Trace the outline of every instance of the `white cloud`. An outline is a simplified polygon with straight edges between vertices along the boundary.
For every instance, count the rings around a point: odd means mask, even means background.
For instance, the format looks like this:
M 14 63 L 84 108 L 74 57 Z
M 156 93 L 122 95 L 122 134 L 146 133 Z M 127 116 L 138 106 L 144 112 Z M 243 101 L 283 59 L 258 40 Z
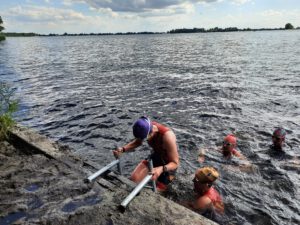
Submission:
M 206 4 L 206 5 L 210 3 L 227 1 L 236 4 L 244 4 L 253 0 L 63 0 L 63 5 L 70 6 L 75 3 L 84 3 L 88 5 L 91 10 L 102 12 L 100 13 L 111 11 L 109 12 L 122 13 L 131 13 L 140 14 L 141 17 L 167 16 L 171 15 L 186 14 L 195 11 L 195 6 L 198 4 Z M 113 14 L 114 17 L 118 14 Z
M 249 2 L 253 0 L 229 0 L 234 4 L 241 5 Z
M 226 28 L 224 27 L 253 28 L 283 28 L 287 22 L 292 23 L 295 27 L 299 26 L 300 16 L 300 10 L 294 10 L 290 11 L 284 10 L 264 10 L 266 11 L 256 12 L 228 14 L 222 16 L 222 21 L 220 18 L 206 17 L 202 20 L 203 24 L 207 24 L 209 26 L 205 28 L 207 28 L 216 26 Z
M 166 8 L 160 9 L 154 9 L 137 14 L 137 16 L 142 17 L 165 17 L 182 15 L 186 15 L 191 14 L 195 12 L 195 8 L 193 4 L 187 3 L 183 3 L 185 4 L 170 6 Z
M 186 12 L 186 5 L 193 5 L 196 3 L 202 3 L 206 2 L 207 3 L 216 2 L 220 0 L 64 0 L 64 4 L 69 5 L 73 3 L 81 3 L 85 2 L 87 4 L 91 7 L 97 9 L 102 9 L 102 8 L 106 9 L 108 8 L 115 12 L 121 12 L 142 13 L 147 12 L 148 16 L 153 11 L 159 10 L 168 9 L 174 9 L 174 8 L 178 9 L 173 12 L 175 13 Z
M 72 0 L 63 0 L 62 4 L 66 6 L 71 6 L 72 4 Z
M 154 7 L 150 8 L 145 6 L 147 0 L 136 0 L 134 4 L 141 4 L 140 8 L 138 7 L 128 6 L 127 11 L 123 7 L 122 9 L 114 7 L 109 6 L 109 4 L 103 4 L 102 0 L 102 8 L 94 4 L 89 4 L 89 9 L 92 11 L 101 13 L 103 15 L 109 15 L 112 17 L 128 18 L 132 18 L 143 17 L 141 18 L 150 17 L 167 17 L 172 15 L 187 14 L 195 12 L 195 4 L 193 4 L 189 1 L 175 1 L 178 2 L 183 2 L 183 3 L 171 5 L 164 7 Z M 106 3 L 112 3 L 112 0 L 106 0 Z M 95 0 L 89 1 L 91 0 L 85 0 L 88 2 L 95 2 Z M 196 2 L 202 1 L 204 0 L 193 0 Z M 215 0 L 205 0 L 208 1 L 217 1 Z M 78 1 L 74 0 L 72 1 Z
M 101 9 L 92 8 L 92 11 L 96 11 L 101 13 L 103 15 L 107 15 L 114 18 L 115 17 L 119 17 L 119 14 L 113 11 L 109 8 L 99 8 Z
M 63 0 L 62 3 L 62 4 L 66 6 L 70 6 L 74 4 L 72 3 L 86 3 L 85 0 Z
M 261 14 L 262 16 L 267 17 L 275 17 L 282 16 L 284 13 L 282 11 L 270 10 L 265 10 L 267 11 L 263 11 Z
M 273 24 L 277 24 L 277 28 L 279 26 L 284 27 L 285 24 L 289 22 L 293 24 L 293 25 L 297 27 L 300 25 L 299 20 L 300 22 L 300 11 L 299 9 L 295 9 L 293 10 L 288 10 L 290 11 L 284 10 L 267 10 L 262 12 L 258 15 L 261 19 L 261 21 L 267 24 Z M 272 26 L 275 27 L 274 25 Z
M 123 21 L 117 20 L 116 22 L 114 19 L 114 13 L 109 10 L 107 11 L 105 16 L 92 16 L 84 15 L 81 13 L 71 9 L 65 9 L 49 7 L 33 6 L 17 6 L 7 10 L 3 15 L 5 19 L 6 29 L 9 32 L 33 32 L 45 34 L 50 33 L 62 33 L 66 32 L 71 33 L 110 32 L 116 32 L 126 27 L 128 29 L 130 23 L 123 19 Z M 106 19 L 108 15 L 110 19 Z M 128 26 L 125 26 L 127 22 Z M 117 28 L 115 29 L 115 25 Z
M 83 14 L 70 9 L 61 9 L 49 7 L 31 6 L 15 6 L 17 7 L 10 8 L 6 14 L 8 16 L 13 19 L 25 22 L 36 22 L 40 23 L 44 22 L 48 22 L 61 21 L 59 22 L 74 21 L 83 20 L 86 18 Z

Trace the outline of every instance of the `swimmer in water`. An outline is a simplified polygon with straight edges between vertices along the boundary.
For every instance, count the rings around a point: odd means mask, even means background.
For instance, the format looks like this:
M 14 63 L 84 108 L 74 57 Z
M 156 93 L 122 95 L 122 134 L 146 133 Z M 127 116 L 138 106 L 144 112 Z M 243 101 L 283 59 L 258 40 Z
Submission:
M 284 149 L 286 133 L 285 129 L 281 128 L 277 128 L 273 133 L 272 138 L 272 143 L 274 143 L 270 146 L 271 150 L 277 151 L 282 152 L 280 151 L 284 151 Z
M 222 198 L 218 192 L 213 186 L 214 182 L 219 178 L 219 174 L 216 168 L 210 167 L 202 167 L 204 168 L 197 169 L 193 180 L 194 188 L 195 195 L 194 200 L 186 202 L 180 203 L 184 206 L 202 214 L 204 213 L 211 212 L 219 214 L 224 214 L 224 206 Z
M 149 172 L 148 165 L 148 159 L 140 162 L 132 173 L 130 179 L 136 183 L 139 183 L 150 172 L 153 174 L 152 180 L 156 180 L 157 189 L 160 191 L 166 191 L 169 185 L 175 177 L 176 171 L 179 165 L 179 157 L 176 139 L 174 132 L 166 126 L 161 124 L 154 121 L 150 121 L 150 119 L 146 117 L 141 117 L 133 124 L 133 134 L 135 138 L 134 140 L 120 147 L 113 151 L 114 156 L 118 158 L 124 153 L 128 152 L 133 151 L 138 147 L 142 145 L 144 140 L 146 140 L 152 151 L 151 158 L 154 166 L 153 170 Z
M 290 158 L 290 159 L 284 162 L 284 160 L 283 162 L 283 166 L 286 167 L 296 168 L 300 168 L 300 161 L 298 157 L 296 156 L 292 156 L 287 154 L 286 149 L 287 146 L 286 141 L 286 135 L 287 133 L 285 129 L 283 128 L 278 128 L 274 130 L 272 137 L 272 144 L 270 147 L 270 155 L 275 157 L 279 157 L 280 160 L 283 160 Z
M 218 151 L 223 155 L 224 159 L 230 160 L 234 157 L 240 159 L 241 161 L 240 166 L 239 164 L 238 170 L 242 170 L 246 172 L 254 171 L 252 170 L 254 169 L 252 165 L 242 153 L 237 150 L 236 151 L 237 143 L 237 139 L 235 135 L 231 134 L 229 134 L 224 138 L 222 146 L 218 149 L 216 150 Z M 206 150 L 204 149 L 200 149 L 199 152 L 198 158 L 198 162 L 203 163 L 205 159 L 205 154 Z M 226 169 L 234 170 L 235 172 L 236 168 L 237 167 L 234 167 L 227 165 Z
M 232 157 L 236 157 L 242 160 L 247 160 L 245 156 L 243 154 L 236 150 L 237 144 L 237 139 L 234 134 L 229 134 L 224 138 L 222 146 L 218 151 L 222 153 L 223 157 L 226 159 L 231 159 Z M 202 163 L 205 159 L 205 154 L 206 150 L 204 149 L 200 149 L 198 157 L 198 161 Z

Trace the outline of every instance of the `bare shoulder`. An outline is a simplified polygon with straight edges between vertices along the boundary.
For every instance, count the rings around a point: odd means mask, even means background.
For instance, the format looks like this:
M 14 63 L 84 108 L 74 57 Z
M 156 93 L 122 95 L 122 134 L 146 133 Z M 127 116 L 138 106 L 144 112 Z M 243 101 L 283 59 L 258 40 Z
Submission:
M 173 131 L 169 130 L 171 131 L 167 131 L 164 135 L 163 138 L 164 144 L 168 146 L 169 145 L 173 145 L 175 144 L 176 146 L 176 137 Z
M 171 130 L 167 131 L 164 135 L 164 138 L 169 139 L 173 139 L 173 137 L 176 141 L 176 138 L 175 133 Z
M 210 207 L 211 203 L 211 199 L 206 196 L 201 196 L 203 197 L 199 197 L 195 202 L 194 208 L 195 207 L 197 209 L 204 210 Z

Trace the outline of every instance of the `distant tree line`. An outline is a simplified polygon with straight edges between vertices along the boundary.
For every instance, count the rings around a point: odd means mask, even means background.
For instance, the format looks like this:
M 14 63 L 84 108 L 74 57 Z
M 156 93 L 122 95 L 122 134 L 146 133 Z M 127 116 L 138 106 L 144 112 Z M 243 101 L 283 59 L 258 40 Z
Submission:
M 47 35 L 38 35 L 41 36 L 90 36 L 107 35 L 131 35 L 148 34 L 161 34 L 166 32 L 149 32 L 145 31 L 143 32 L 129 32 L 121 33 L 123 32 L 111 33 L 82 33 L 76 34 L 69 33 L 59 34 L 51 33 Z
M 122 32 L 114 33 L 78 33 L 80 34 L 73 33 L 69 33 L 57 34 L 53 33 L 45 34 L 30 33 L 26 33 L 8 32 L 4 34 L 8 37 L 23 37 L 42 36 L 84 36 L 109 35 L 129 35 L 148 34 L 161 34 L 164 32 L 148 32 L 144 31 L 146 32 L 132 32 L 120 33 Z
M 5 28 L 3 26 L 3 21 L 1 15 L 0 17 L 0 41 L 1 41 L 5 40 L 5 36 L 2 32 Z
M 23 33 L 11 32 L 7 32 L 5 33 L 4 33 L 6 37 L 30 37 L 35 36 L 39 36 L 41 35 L 32 32 L 28 33 L 25 33 L 21 32 Z
M 197 28 L 187 29 L 189 28 L 174 29 L 167 32 L 168 33 L 197 33 L 216 32 L 228 32 L 247 31 L 255 31 L 274 30 L 285 30 L 294 29 L 294 27 L 291 23 L 287 23 L 284 28 L 264 28 L 256 29 L 246 28 L 240 29 L 236 27 L 221 28 L 217 27 L 208 29 L 202 28 Z M 300 27 L 298 27 L 295 29 L 300 29 Z
M 207 30 L 204 28 L 194 28 L 190 29 L 186 28 L 178 29 L 174 29 L 170 31 L 166 32 L 169 33 L 197 33 L 214 32 L 233 32 L 238 31 L 240 30 L 236 27 L 221 28 L 215 27 L 216 28 L 211 28 Z
M 294 28 L 294 27 L 291 23 L 287 23 L 284 28 L 264 28 L 256 29 L 246 28 L 240 29 L 236 27 L 221 28 L 217 27 L 212 28 L 208 29 L 202 28 L 191 28 L 193 29 L 185 28 L 175 29 L 165 32 L 146 32 L 148 31 L 140 32 L 129 32 L 121 33 L 123 32 L 111 33 L 78 33 L 80 34 L 72 33 L 68 33 L 66 32 L 62 34 L 48 33 L 50 34 L 39 34 L 31 32 L 29 33 L 21 33 L 13 32 L 1 33 L 1 31 L 5 28 L 2 26 L 3 22 L 0 16 L 0 34 L 5 35 L 4 38 L 7 37 L 22 37 L 43 36 L 88 36 L 109 35 L 132 35 L 153 34 L 163 34 L 167 33 L 171 34 L 178 33 L 196 33 L 217 32 L 227 32 L 248 31 L 252 31 L 281 30 L 300 29 L 300 27 Z

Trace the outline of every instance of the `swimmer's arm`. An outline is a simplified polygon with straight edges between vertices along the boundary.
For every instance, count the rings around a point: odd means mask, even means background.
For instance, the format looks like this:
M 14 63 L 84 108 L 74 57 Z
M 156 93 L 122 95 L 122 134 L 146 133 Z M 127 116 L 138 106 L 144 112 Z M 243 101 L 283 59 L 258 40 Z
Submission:
M 177 169 L 179 165 L 179 156 L 176 142 L 176 138 L 175 134 L 171 131 L 169 131 L 165 133 L 164 138 L 164 148 L 166 149 L 168 158 L 169 159 L 169 163 L 165 165 L 167 171 L 169 171 Z
M 224 203 L 222 202 L 217 202 L 214 207 L 214 209 L 217 213 L 222 214 L 224 214 Z
M 242 160 L 246 161 L 250 163 L 246 157 L 241 153 L 237 151 L 235 151 L 234 154 L 235 156 Z
M 243 161 L 241 166 L 244 167 L 252 167 L 252 163 L 241 153 L 237 151 L 234 153 L 235 156 L 239 158 L 239 159 Z
M 175 134 L 171 131 L 167 131 L 163 137 L 163 148 L 166 149 L 167 156 L 169 161 L 167 164 L 153 168 L 152 172 L 153 176 L 152 179 L 155 180 L 164 172 L 175 170 L 178 168 L 179 164 L 179 157 L 177 147 Z
M 288 163 L 291 165 L 297 166 L 300 165 L 300 162 L 299 157 L 295 156 L 292 158 L 294 159 L 288 160 L 287 164 Z
M 122 153 L 134 150 L 136 148 L 142 145 L 142 140 L 138 139 L 134 139 L 134 140 L 130 142 L 122 147 L 118 147 L 117 149 L 113 150 L 113 153 L 116 158 L 119 158 L 120 157 Z
M 202 149 L 204 148 L 200 149 L 199 148 L 198 155 L 198 160 L 201 164 L 202 163 L 205 161 L 205 157 L 206 149 Z
M 224 152 L 223 151 L 221 146 L 217 148 L 216 151 L 218 151 L 220 153 Z
M 135 149 L 136 148 L 142 145 L 143 141 L 139 139 L 134 139 L 134 140 L 130 142 L 122 147 L 124 151 L 125 152 L 130 151 L 134 151 Z
M 203 163 L 205 160 L 205 155 L 207 150 L 208 152 L 208 149 L 201 148 L 200 150 L 199 148 L 198 155 L 198 162 Z M 221 152 L 223 151 L 219 148 L 215 149 L 217 148 L 213 148 L 211 149 L 219 152 Z

